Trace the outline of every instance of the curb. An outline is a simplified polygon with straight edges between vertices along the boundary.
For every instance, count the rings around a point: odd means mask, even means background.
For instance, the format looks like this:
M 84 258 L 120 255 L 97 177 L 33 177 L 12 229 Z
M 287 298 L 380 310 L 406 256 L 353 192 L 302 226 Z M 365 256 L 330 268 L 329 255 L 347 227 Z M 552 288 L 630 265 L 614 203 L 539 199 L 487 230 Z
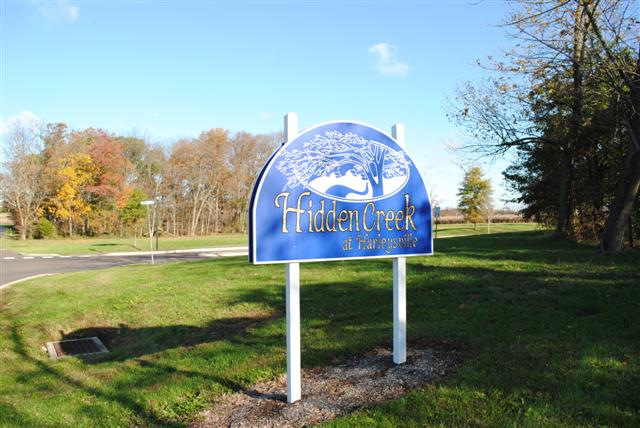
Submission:
M 36 278 L 54 275 L 54 273 L 43 273 L 45 274 L 40 274 L 20 279 L 1 285 L 0 286 L 0 290 L 7 288 L 12 285 Z

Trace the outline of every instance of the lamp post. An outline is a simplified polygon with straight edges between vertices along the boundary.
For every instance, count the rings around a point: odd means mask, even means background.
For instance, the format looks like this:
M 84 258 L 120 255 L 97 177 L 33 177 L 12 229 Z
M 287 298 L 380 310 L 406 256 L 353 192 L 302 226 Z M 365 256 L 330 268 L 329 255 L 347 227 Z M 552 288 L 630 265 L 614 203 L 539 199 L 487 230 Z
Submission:
M 141 202 L 141 205 L 146 205 L 148 223 L 149 237 L 149 242 L 151 259 L 151 263 L 154 264 L 153 240 L 152 236 L 152 232 L 150 214 L 150 205 L 154 205 L 156 201 L 152 200 L 146 200 Z

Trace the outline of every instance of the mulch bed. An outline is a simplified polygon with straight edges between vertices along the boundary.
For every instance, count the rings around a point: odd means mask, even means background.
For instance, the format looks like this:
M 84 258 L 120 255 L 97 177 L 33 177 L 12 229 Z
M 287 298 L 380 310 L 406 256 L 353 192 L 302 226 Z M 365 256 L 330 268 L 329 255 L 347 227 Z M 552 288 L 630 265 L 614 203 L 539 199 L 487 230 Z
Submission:
M 318 424 L 350 413 L 359 408 L 381 403 L 401 396 L 412 390 L 423 387 L 449 374 L 473 352 L 465 344 L 449 341 L 416 344 L 408 349 L 406 364 L 393 365 L 391 350 L 384 348 L 377 348 L 359 357 L 334 365 L 302 370 L 302 400 L 292 404 L 286 404 L 286 374 L 274 380 L 259 383 L 246 390 L 224 396 L 210 409 L 202 413 L 195 427 L 298 427 Z

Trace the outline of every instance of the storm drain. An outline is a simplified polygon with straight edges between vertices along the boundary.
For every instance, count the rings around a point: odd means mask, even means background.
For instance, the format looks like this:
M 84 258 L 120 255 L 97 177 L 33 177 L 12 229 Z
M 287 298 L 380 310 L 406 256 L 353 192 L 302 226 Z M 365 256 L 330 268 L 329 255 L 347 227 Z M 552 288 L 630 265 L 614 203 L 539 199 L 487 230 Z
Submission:
M 55 359 L 67 356 L 81 356 L 109 352 L 107 349 L 98 337 L 90 337 L 88 338 L 83 338 L 66 340 L 47 343 L 47 350 L 50 357 L 51 358 Z

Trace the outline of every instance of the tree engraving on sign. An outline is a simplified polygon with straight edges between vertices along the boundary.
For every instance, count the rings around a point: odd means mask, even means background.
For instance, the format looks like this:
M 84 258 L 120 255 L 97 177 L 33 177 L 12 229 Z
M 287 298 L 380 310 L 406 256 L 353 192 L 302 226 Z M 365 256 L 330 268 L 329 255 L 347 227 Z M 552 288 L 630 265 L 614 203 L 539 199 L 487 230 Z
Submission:
M 281 159 L 276 166 L 279 172 L 287 178 L 286 187 L 292 189 L 300 185 L 320 194 L 336 199 L 347 200 L 372 200 L 381 199 L 398 191 L 408 181 L 410 161 L 401 150 L 396 151 L 376 141 L 367 139 L 353 133 L 342 133 L 338 131 L 327 131 L 324 135 L 318 134 L 303 144 L 303 150 L 284 150 Z

